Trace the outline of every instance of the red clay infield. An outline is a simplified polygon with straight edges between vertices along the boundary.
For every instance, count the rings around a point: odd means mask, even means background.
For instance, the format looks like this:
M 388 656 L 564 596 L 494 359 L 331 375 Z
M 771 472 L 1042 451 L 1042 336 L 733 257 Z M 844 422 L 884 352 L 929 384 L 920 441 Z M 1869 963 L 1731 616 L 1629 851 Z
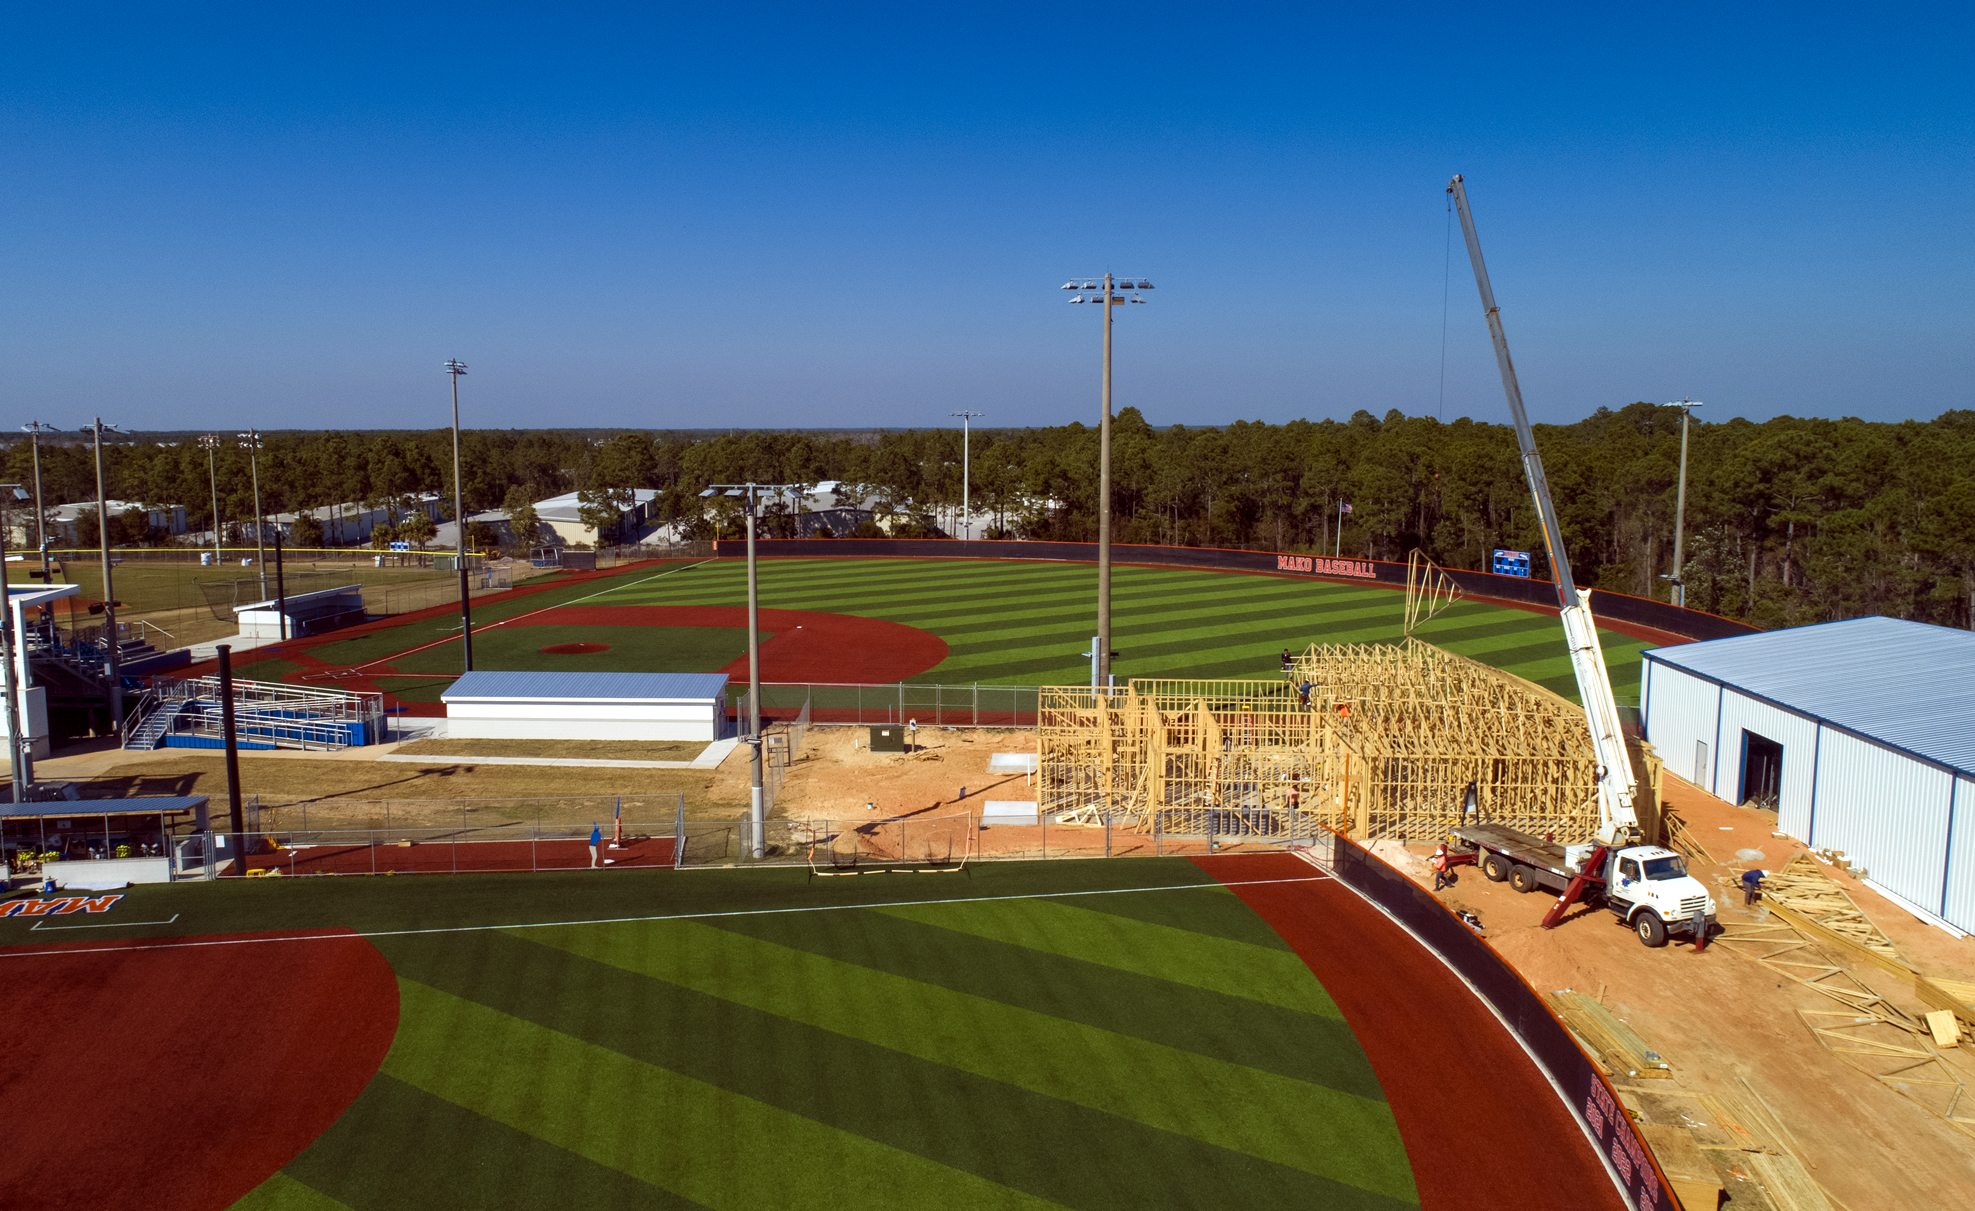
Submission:
M 1483 1003 L 1425 947 L 1346 886 L 1330 879 L 1232 887 L 1297 952 L 1336 1001 L 1369 1056 L 1395 1115 L 1426 1211 L 1512 1211 L 1569 1206 L 1574 1211 L 1625 1211 L 1626 1205 L 1584 1133 L 1542 1073 Z M 1280 853 L 1194 858 L 1195 863 L 1222 880 L 1304 878 L 1315 869 L 1293 855 Z
M 388 963 L 367 941 L 352 935 L 321 940 L 238 944 L 17 947 L 0 954 L 0 1019 L 9 1023 L 9 1044 L 0 1050 L 0 1085 L 8 1100 L 6 1205 L 171 1211 L 229 1207 L 289 1161 L 331 1124 L 365 1087 L 387 1052 L 399 1020 L 397 985 Z
M 581 642 L 550 645 L 539 649 L 542 653 L 558 655 L 591 654 L 610 650 L 609 645 L 594 643 Z
M 946 641 L 928 632 L 890 621 L 839 614 L 777 609 L 760 610 L 760 629 L 775 634 L 761 645 L 762 680 L 777 682 L 820 682 L 880 684 L 909 679 L 938 665 L 948 654 Z M 578 606 L 552 609 L 499 625 L 710 627 L 746 629 L 747 609 L 737 606 Z M 720 670 L 743 680 L 747 675 L 747 661 L 743 656 Z

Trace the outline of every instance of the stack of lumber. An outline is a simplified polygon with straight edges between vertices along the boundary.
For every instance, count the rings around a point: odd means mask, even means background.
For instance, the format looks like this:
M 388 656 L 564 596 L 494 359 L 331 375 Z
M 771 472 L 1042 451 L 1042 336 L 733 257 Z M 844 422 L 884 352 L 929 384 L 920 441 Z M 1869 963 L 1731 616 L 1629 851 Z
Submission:
M 1608 1075 L 1623 1076 L 1638 1079 L 1672 1079 L 1671 1065 L 1633 1030 L 1592 997 L 1569 990 L 1559 990 L 1548 997 L 1556 1014 L 1576 1036 L 1587 1053 L 1602 1063 Z
M 1830 878 L 1810 856 L 1798 852 L 1777 871 L 1769 874 L 1762 883 L 1762 898 L 1766 902 L 1783 906 L 1861 948 L 1903 965 L 1905 961 L 1887 936 L 1874 925 L 1840 885 Z

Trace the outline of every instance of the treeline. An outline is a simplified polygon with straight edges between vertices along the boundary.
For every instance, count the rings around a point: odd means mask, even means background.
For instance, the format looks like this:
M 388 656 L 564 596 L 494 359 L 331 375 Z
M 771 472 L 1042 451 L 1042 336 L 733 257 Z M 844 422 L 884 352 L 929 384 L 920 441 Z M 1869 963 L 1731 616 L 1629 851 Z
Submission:
M 1975 591 L 1975 411 L 1959 410 L 1922 423 L 1788 418 L 1691 425 L 1685 559 L 1688 604 L 1769 627 L 1877 613 L 1967 627 Z M 1486 568 L 1495 547 L 1533 551 L 1538 576 L 1549 574 L 1509 426 L 1357 412 L 1350 420 L 1155 429 L 1129 408 L 1113 422 L 1114 539 L 1121 542 L 1250 547 L 1402 559 L 1415 547 L 1447 567 Z M 729 506 L 697 496 L 709 482 L 846 483 L 897 537 L 948 527 L 961 500 L 961 433 L 943 429 L 846 435 L 754 431 L 709 438 L 631 431 L 606 439 L 555 431 L 471 431 L 462 438 L 465 503 L 471 512 L 578 490 L 600 511 L 636 487 L 661 491 L 659 514 L 694 536 L 711 534 Z M 1641 402 L 1564 426 L 1539 426 L 1536 433 L 1578 580 L 1584 585 L 1667 599 L 1680 438 L 1680 410 Z M 1054 428 L 975 431 L 971 446 L 971 499 L 989 537 L 1094 540 L 1098 445 L 1095 427 L 1076 424 Z M 388 504 L 451 489 L 451 434 L 443 432 L 270 433 L 259 458 L 263 507 L 270 513 L 343 503 Z M 113 498 L 185 506 L 195 529 L 211 526 L 207 453 L 195 443 L 135 440 L 105 447 L 108 491 Z M 51 504 L 95 499 L 90 446 L 42 441 L 42 479 Z M 215 455 L 222 519 L 250 519 L 253 511 L 247 452 L 230 442 Z M 26 441 L 7 451 L 9 476 L 25 484 L 31 473 Z M 770 532 L 793 532 L 794 518 L 770 520 Z

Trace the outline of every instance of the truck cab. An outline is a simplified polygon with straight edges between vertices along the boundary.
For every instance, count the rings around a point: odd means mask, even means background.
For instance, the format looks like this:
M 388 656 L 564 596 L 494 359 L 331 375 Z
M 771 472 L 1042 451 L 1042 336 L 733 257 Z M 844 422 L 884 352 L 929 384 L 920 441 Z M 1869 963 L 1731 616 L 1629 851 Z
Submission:
M 1643 944 L 1654 948 L 1665 944 L 1669 932 L 1690 934 L 1703 942 L 1714 923 L 1716 907 L 1705 887 L 1687 872 L 1685 858 L 1676 851 L 1658 846 L 1635 846 L 1608 853 L 1605 875 L 1605 903 L 1611 911 L 1633 928 Z

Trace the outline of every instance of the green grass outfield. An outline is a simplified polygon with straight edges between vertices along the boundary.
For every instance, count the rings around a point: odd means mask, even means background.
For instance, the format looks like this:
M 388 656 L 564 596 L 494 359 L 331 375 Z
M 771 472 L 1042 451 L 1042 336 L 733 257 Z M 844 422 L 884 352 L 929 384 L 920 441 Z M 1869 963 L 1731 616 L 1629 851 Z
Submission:
M 831 612 L 886 619 L 938 634 L 949 646 L 949 658 L 916 680 L 941 683 L 1074 684 L 1088 681 L 1087 651 L 1093 626 L 1095 571 L 1091 565 L 993 561 L 776 559 L 760 563 L 763 607 Z M 1127 677 L 1274 677 L 1280 650 L 1320 642 L 1398 642 L 1402 637 L 1403 593 L 1388 588 L 1210 571 L 1120 567 L 1113 572 L 1114 672 Z M 1463 600 L 1418 628 L 1420 638 L 1576 697 L 1561 625 L 1553 616 Z M 744 605 L 745 563 L 737 559 L 649 568 L 474 609 L 476 626 L 560 603 L 595 605 Z M 359 664 L 442 637 L 450 624 L 440 619 L 314 647 L 310 654 L 335 664 Z M 541 655 L 541 627 L 475 633 L 476 667 L 495 669 L 567 668 L 569 659 Z M 1636 700 L 1642 640 L 1600 631 L 1615 690 L 1620 700 Z M 439 669 L 453 658 L 451 646 L 411 658 Z M 723 645 L 703 658 L 715 670 L 732 658 Z M 629 650 L 613 668 L 645 670 Z M 651 671 L 686 671 L 672 661 L 650 663 Z M 559 628 L 554 643 L 582 638 Z M 590 637 L 612 642 L 598 627 Z
M 870 1208 L 1417 1207 L 1413 1172 L 1387 1100 L 1355 1035 L 1310 969 L 1237 897 L 1182 859 L 983 865 L 967 876 L 814 880 L 791 870 L 307 880 L 134 888 L 118 914 L 204 934 L 344 925 L 368 932 L 398 976 L 399 1026 L 381 1071 L 335 1124 L 238 1206 L 251 1209 L 416 1208 Z M 25 924 L 0 920 L 0 945 L 28 941 Z

